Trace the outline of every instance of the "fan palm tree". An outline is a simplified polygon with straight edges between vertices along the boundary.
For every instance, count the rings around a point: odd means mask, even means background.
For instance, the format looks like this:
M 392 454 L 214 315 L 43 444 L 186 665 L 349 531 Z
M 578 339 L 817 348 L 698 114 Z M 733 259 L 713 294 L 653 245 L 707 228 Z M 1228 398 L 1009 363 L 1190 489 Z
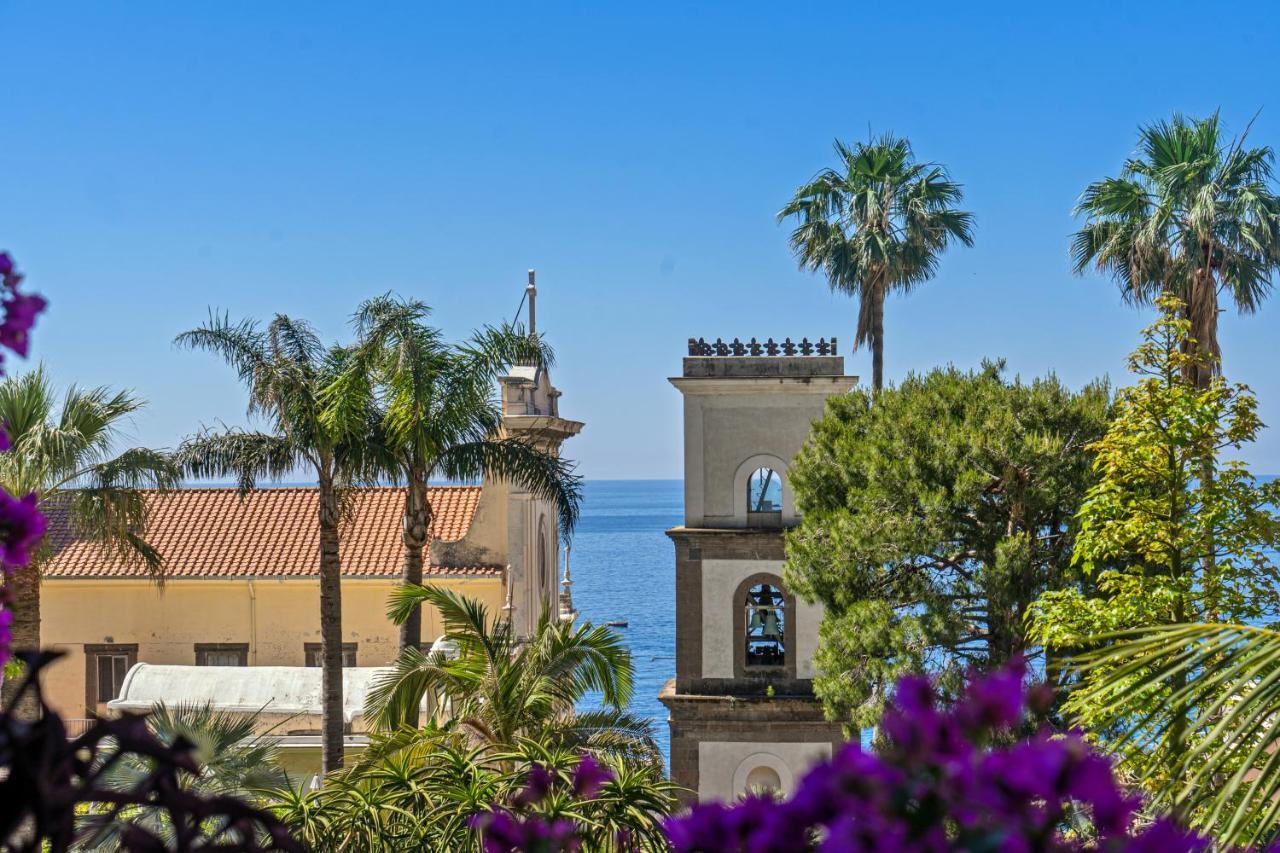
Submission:
M 184 773 L 179 779 L 184 790 L 201 795 L 227 795 L 243 797 L 250 792 L 278 789 L 287 783 L 287 777 L 279 765 L 275 738 L 258 734 L 260 714 L 216 711 L 210 705 L 185 703 L 173 706 L 159 705 L 147 715 L 147 725 L 158 740 L 167 745 L 183 740 L 193 746 L 192 755 L 199 774 Z M 94 850 L 106 849 L 116 843 L 126 824 L 138 824 L 165 841 L 172 839 L 173 828 L 162 810 L 142 808 L 129 811 L 106 824 L 92 814 L 85 817 L 85 829 L 93 835 L 85 848 Z M 105 790 L 134 791 L 146 781 L 155 768 L 153 760 L 127 751 L 103 762 L 100 784 Z
M 467 743 L 495 751 L 512 750 L 523 738 L 551 745 L 652 760 L 657 756 L 648 721 L 624 711 L 632 692 L 633 670 L 629 654 L 619 635 L 603 626 L 577 625 L 544 615 L 532 637 L 522 640 L 505 620 L 492 618 L 483 604 L 443 589 L 427 586 L 404 586 L 393 592 L 388 615 L 401 623 L 413 609 L 427 603 L 436 606 L 444 622 L 446 639 L 456 646 L 456 655 L 440 651 L 425 653 L 414 647 L 404 650 L 391 669 L 372 684 L 365 711 L 379 728 L 406 736 L 409 743 L 417 734 L 408 727 L 425 697 L 436 710 L 423 736 L 434 737 L 443 726 L 461 732 Z M 577 712 L 576 705 L 591 692 L 599 692 L 604 703 L 597 709 Z
M 955 208 L 963 199 L 962 185 L 951 181 L 944 166 L 916 161 L 908 139 L 887 135 L 851 147 L 837 140 L 834 144 L 838 167 L 825 169 L 798 190 L 778 214 L 779 221 L 794 217 L 798 221 L 789 241 L 802 269 L 824 272 L 832 290 L 847 293 L 860 301 L 853 349 L 869 344 L 872 350 L 874 391 L 883 388 L 883 315 L 886 296 L 895 290 L 905 292 L 935 275 L 941 254 L 954 239 L 972 246 L 973 214 Z
M 505 480 L 557 506 L 562 530 L 568 535 L 577 517 L 581 485 L 568 462 L 524 439 L 501 435 L 502 411 L 493 393 L 495 379 L 507 365 L 522 363 L 548 365 L 554 357 L 544 342 L 513 327 L 484 328 L 462 345 L 448 345 L 438 330 L 425 324 L 430 308 L 417 300 L 399 300 L 387 295 L 362 303 L 354 321 L 360 339 L 346 370 L 327 391 L 326 399 L 338 403 L 327 408 L 325 416 L 334 430 L 362 431 L 365 414 L 376 400 L 384 412 L 382 431 L 395 465 L 388 473 L 407 484 L 402 531 L 404 584 L 421 584 L 432 516 L 428 485 L 432 478 L 469 482 L 487 477 Z M 421 609 L 413 609 L 400 624 L 400 651 L 421 646 Z
M 1153 792 L 1151 808 L 1174 812 L 1193 827 L 1209 832 L 1220 844 L 1239 849 L 1263 849 L 1280 839 L 1280 646 L 1280 631 L 1230 624 L 1179 624 L 1138 629 L 1104 638 L 1114 641 L 1076 659 L 1074 668 L 1081 674 L 1101 669 L 1107 678 L 1091 680 L 1083 698 L 1108 712 L 1102 726 L 1110 732 L 1106 745 L 1115 752 L 1159 749 L 1170 742 L 1189 708 L 1196 737 L 1183 762 L 1186 773 L 1162 782 Z
M 377 412 L 365 411 L 363 422 L 369 429 L 362 433 L 350 428 L 341 435 L 328 427 L 322 393 L 344 369 L 350 353 L 339 347 L 325 348 L 309 324 L 278 314 L 264 329 L 251 319 L 233 324 L 225 315 L 212 317 L 202 326 L 178 335 L 176 344 L 217 353 L 234 369 L 249 392 L 248 416 L 262 418 L 271 426 L 268 432 L 231 429 L 204 432 L 183 442 L 177 453 L 177 460 L 188 474 L 201 478 L 235 476 L 242 493 L 253 489 L 260 477 L 278 481 L 297 469 L 311 469 L 318 481 L 318 506 L 323 735 L 322 762 L 325 772 L 341 767 L 343 759 L 340 550 L 339 543 L 343 488 L 368 479 L 385 461 L 378 457 Z
M 1089 184 L 1075 210 L 1088 221 L 1073 237 L 1072 256 L 1077 274 L 1092 266 L 1116 279 L 1125 300 L 1137 305 L 1151 304 L 1166 291 L 1185 302 L 1185 317 L 1191 321 L 1194 345 L 1209 356 L 1189 376 L 1203 389 L 1220 369 L 1221 352 L 1218 337 L 1219 300 L 1223 292 L 1241 314 L 1255 313 L 1270 290 L 1272 276 L 1280 265 L 1280 201 L 1272 187 L 1273 150 L 1269 147 L 1245 147 L 1246 134 L 1234 140 L 1225 139 L 1217 113 L 1205 120 L 1178 116 L 1141 128 L 1137 155 L 1126 162 L 1119 176 Z
M 8 377 L 0 384 L 0 422 L 4 423 L 13 446 L 10 452 L 0 454 L 0 488 L 17 497 L 34 492 L 45 514 L 63 514 L 72 534 L 106 545 L 120 560 L 145 566 L 157 579 L 162 575 L 162 556 L 146 540 L 148 510 L 144 489 L 169 489 L 178 485 L 180 472 L 168 453 L 139 447 L 116 451 L 128 419 L 146 404 L 135 395 L 102 387 L 87 389 L 72 386 L 59 398 L 43 365 L 25 374 Z M 18 570 L 10 580 L 14 608 L 13 647 L 36 650 L 40 644 L 40 571 L 50 552 L 40 548 L 29 566 Z M 5 691 L 17 688 L 16 678 L 4 682 Z

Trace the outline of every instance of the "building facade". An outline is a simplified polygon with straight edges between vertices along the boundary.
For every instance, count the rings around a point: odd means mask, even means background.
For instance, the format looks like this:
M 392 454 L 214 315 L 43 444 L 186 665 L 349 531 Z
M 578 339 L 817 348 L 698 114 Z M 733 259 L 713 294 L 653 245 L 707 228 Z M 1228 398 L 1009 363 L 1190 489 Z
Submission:
M 54 552 L 42 575 L 41 644 L 67 654 L 46 672 L 46 696 L 67 719 L 83 719 L 106 712 L 106 703 L 119 695 L 128 671 L 137 663 L 192 666 L 309 667 L 320 663 L 318 494 L 314 488 L 263 488 L 242 496 L 228 488 L 192 488 L 148 495 L 151 525 L 146 537 L 164 558 L 164 583 L 158 586 L 140 566 L 95 543 L 77 538 L 64 517 L 52 515 L 49 541 Z M 505 614 L 520 633 L 530 633 L 544 612 L 560 608 L 558 515 L 553 504 L 502 481 L 488 480 L 477 486 L 432 486 L 428 492 L 433 511 L 425 581 L 482 601 L 494 615 Z M 386 616 L 388 597 L 400 580 L 403 488 L 352 489 L 341 533 L 344 664 L 352 668 L 390 665 L 398 653 L 398 629 Z M 503 434 L 528 440 L 555 454 L 584 424 L 559 417 L 559 393 L 545 369 L 517 366 L 500 378 Z M 423 607 L 423 639 L 429 643 L 443 632 L 437 612 Z M 535 295 L 532 278 L 527 292 L 532 326 Z
M 784 530 L 798 521 L 788 470 L 830 395 L 848 393 L 857 379 L 843 374 L 843 358 L 834 354 L 836 342 L 763 344 L 712 344 L 691 340 L 681 376 L 669 380 L 683 394 L 685 523 L 668 531 L 676 550 L 676 674 L 659 697 L 670 711 L 672 779 L 702 799 L 730 800 L 752 788 L 770 788 L 787 794 L 807 765 L 828 756 L 841 740 L 840 724 L 826 721 L 811 688 L 821 607 L 797 600 L 783 584 Z

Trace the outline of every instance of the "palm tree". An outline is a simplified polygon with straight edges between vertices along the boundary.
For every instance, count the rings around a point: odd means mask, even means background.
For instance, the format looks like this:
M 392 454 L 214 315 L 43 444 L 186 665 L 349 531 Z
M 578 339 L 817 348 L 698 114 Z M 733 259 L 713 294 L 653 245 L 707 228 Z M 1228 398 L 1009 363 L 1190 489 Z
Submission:
M 365 433 L 337 433 L 327 426 L 321 394 L 344 369 L 350 353 L 338 347 L 325 348 L 307 323 L 278 314 L 263 330 L 251 319 L 234 324 L 225 316 L 213 316 L 202 326 L 178 335 L 177 345 L 203 349 L 219 354 L 236 372 L 249 393 L 248 416 L 266 419 L 270 432 L 229 429 L 204 432 L 182 443 L 176 455 L 185 472 L 197 477 L 236 477 L 242 493 L 253 489 L 260 477 L 278 481 L 297 469 L 311 469 L 318 481 L 318 502 L 323 734 L 321 763 L 326 772 L 343 766 L 341 584 L 339 540 L 343 488 L 362 481 L 383 462 L 377 457 L 376 412 L 364 412 Z
M 941 254 L 954 239 L 972 246 L 973 214 L 954 208 L 963 198 L 962 185 L 951 181 L 944 166 L 916 161 L 908 139 L 888 135 L 850 147 L 838 140 L 833 144 L 839 165 L 824 170 L 796 191 L 793 198 L 778 214 L 779 222 L 794 216 L 798 221 L 789 241 L 802 269 L 824 272 L 832 290 L 844 292 L 860 300 L 854 349 L 868 343 L 872 350 L 874 391 L 883 388 L 883 315 L 886 296 L 895 290 L 906 292 L 935 275 Z
M 6 378 L 0 385 L 0 422 L 4 423 L 13 446 L 10 452 L 0 454 L 0 488 L 17 497 L 35 492 L 39 507 L 48 514 L 63 514 L 72 533 L 109 547 L 122 561 L 143 565 L 158 579 L 162 573 L 162 557 L 146 540 L 148 512 L 145 488 L 169 489 L 178 485 L 180 472 L 167 453 L 139 447 L 116 452 L 126 421 L 146 404 L 130 392 L 114 392 L 105 387 L 86 389 L 72 386 L 59 398 L 43 365 L 27 373 Z M 40 647 L 40 571 L 50 552 L 41 547 L 30 565 L 18 570 L 10 580 L 14 614 L 12 627 L 14 648 L 35 649 Z M 17 678 L 4 681 L 4 701 L 18 684 Z
M 583 849 L 597 851 L 670 851 L 662 824 L 678 805 L 676 785 L 665 778 L 660 764 L 630 762 L 607 756 L 600 761 L 613 776 L 594 792 L 574 793 L 570 779 L 582 756 L 576 751 L 525 741 L 509 752 L 493 756 L 482 748 L 468 747 L 457 738 L 441 737 L 418 743 L 412 748 L 389 754 L 333 777 L 318 791 L 283 789 L 275 792 L 272 809 L 310 850 L 361 853 L 408 850 L 482 851 L 490 848 L 473 822 L 497 808 L 512 807 L 539 815 L 546 821 L 567 820 L 573 823 Z M 527 801 L 532 766 L 540 766 L 551 779 L 550 790 L 537 804 Z
M 630 657 L 619 635 L 602 626 L 576 625 L 544 615 L 532 637 L 520 639 L 506 620 L 492 618 L 483 604 L 431 586 L 404 586 L 394 591 L 388 615 L 399 623 L 424 602 L 435 606 L 443 618 L 446 639 L 456 646 L 456 655 L 440 651 L 425 653 L 414 647 L 404 650 L 390 671 L 375 681 L 367 701 L 366 716 L 382 729 L 406 736 L 396 747 L 412 741 L 419 734 L 408 729 L 424 698 L 429 699 L 436 712 L 422 736 L 433 737 L 444 727 L 461 732 L 467 743 L 498 752 L 514 748 L 523 740 L 653 761 L 657 756 L 648 721 L 624 711 L 632 692 L 633 672 Z M 602 707 L 577 712 L 576 705 L 592 691 L 602 694 Z
M 184 773 L 178 778 L 183 790 L 197 795 L 246 797 L 250 793 L 278 789 L 289 781 L 278 763 L 276 739 L 258 734 L 260 714 L 217 711 L 207 704 L 181 704 L 170 706 L 161 704 L 147 715 L 147 726 L 161 743 L 170 746 L 182 739 L 193 746 L 192 754 L 198 773 Z M 85 845 L 87 849 L 99 850 L 115 845 L 126 824 L 138 824 L 162 840 L 171 841 L 174 829 L 163 809 L 140 808 L 127 810 L 120 818 L 104 824 L 91 813 L 85 816 L 84 828 L 92 833 L 92 840 Z M 105 758 L 99 783 L 103 789 L 125 792 L 136 790 L 147 781 L 154 769 L 154 760 L 136 753 L 125 752 Z
M 1221 352 L 1217 333 L 1220 295 L 1224 292 L 1242 315 L 1256 312 L 1270 289 L 1271 278 L 1280 264 L 1280 200 L 1272 190 L 1273 150 L 1269 147 L 1245 148 L 1246 134 L 1234 140 L 1225 139 L 1217 112 L 1208 119 L 1188 119 L 1181 115 L 1141 128 L 1138 155 L 1124 163 L 1120 176 L 1090 183 L 1075 211 L 1086 216 L 1086 225 L 1074 235 L 1071 252 L 1077 274 L 1092 265 L 1118 282 L 1125 301 L 1147 306 L 1166 291 L 1185 302 L 1185 317 L 1191 321 L 1194 345 L 1209 356 L 1200 365 L 1189 367 L 1198 388 L 1206 388 L 1211 376 L 1220 371 Z
M 434 478 L 459 481 L 498 478 L 523 488 L 557 506 L 562 530 L 568 535 L 576 519 L 580 498 L 580 480 L 567 462 L 523 439 L 501 436 L 502 411 L 492 392 L 496 378 L 507 365 L 518 363 L 549 364 L 554 356 L 541 340 L 510 327 L 482 329 L 463 345 L 448 345 L 438 330 L 425 324 L 430 308 L 416 300 L 402 301 L 387 295 L 363 303 L 354 321 L 361 341 L 346 371 L 328 391 L 328 398 L 344 404 L 328 407 L 326 415 L 335 429 L 364 430 L 363 416 L 376 398 L 385 412 L 382 430 L 394 459 L 393 475 L 407 484 L 402 532 L 404 584 L 421 585 L 432 514 L 427 483 Z M 401 623 L 400 651 L 421 646 L 421 609 L 414 609 Z
M 1151 808 L 1176 813 L 1193 827 L 1209 832 L 1222 845 L 1240 849 L 1264 849 L 1280 838 L 1280 737 L 1275 726 L 1280 717 L 1280 631 L 1232 624 L 1182 624 L 1142 628 L 1103 638 L 1114 641 L 1076 659 L 1075 670 L 1082 674 L 1101 669 L 1107 678 L 1094 681 L 1082 698 L 1108 711 L 1102 727 L 1110 732 L 1107 745 L 1112 751 L 1151 750 L 1169 741 L 1189 708 L 1193 711 L 1197 739 L 1182 761 L 1188 772 L 1162 782 L 1153 792 Z

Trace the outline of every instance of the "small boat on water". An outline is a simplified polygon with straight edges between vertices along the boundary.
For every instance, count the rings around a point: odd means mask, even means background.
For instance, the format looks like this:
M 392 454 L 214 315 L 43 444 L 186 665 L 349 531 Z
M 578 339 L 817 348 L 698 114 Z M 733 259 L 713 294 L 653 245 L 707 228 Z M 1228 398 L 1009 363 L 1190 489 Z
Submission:
M 614 620 L 610 620 L 605 623 L 607 627 L 615 627 L 626 628 L 629 624 L 627 620 L 616 619 Z

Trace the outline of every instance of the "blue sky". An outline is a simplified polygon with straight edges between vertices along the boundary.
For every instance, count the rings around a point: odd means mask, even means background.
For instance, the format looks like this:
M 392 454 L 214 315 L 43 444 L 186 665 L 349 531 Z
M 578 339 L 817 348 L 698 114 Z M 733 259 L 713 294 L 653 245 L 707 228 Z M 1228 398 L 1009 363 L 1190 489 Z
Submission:
M 1137 126 L 1179 110 L 1200 115 L 1218 108 L 1237 131 L 1261 108 L 1251 140 L 1280 147 L 1279 16 L 1267 3 L 1215 5 L 1166 3 L 978 4 L 626 4 L 12 3 L 0 1 L 0 83 L 6 120 L 0 134 L 0 242 L 53 304 L 38 329 L 36 352 L 63 381 L 131 387 L 152 401 L 132 429 L 138 441 L 169 447 L 202 424 L 242 422 L 243 395 L 227 369 L 205 354 L 175 351 L 170 341 L 214 307 L 257 318 L 281 311 L 310 319 L 329 339 L 347 336 L 347 319 L 359 300 L 391 289 L 431 303 L 437 323 L 454 336 L 513 314 L 528 266 L 539 269 L 540 324 L 558 350 L 563 414 L 588 423 L 567 448 L 590 478 L 680 476 L 680 395 L 669 386 L 689 336 L 852 336 L 854 305 L 795 267 L 773 214 L 796 186 L 830 161 L 831 140 L 890 131 L 909 136 L 921 157 L 948 165 L 977 217 L 976 247 L 951 251 L 934 281 L 886 307 L 886 375 L 892 379 L 948 361 L 967 367 L 997 356 L 1026 377 L 1052 370 L 1073 386 L 1104 373 L 1122 379 L 1123 359 L 1148 315 L 1123 306 L 1111 282 L 1069 274 L 1071 206 L 1088 181 L 1115 172 L 1135 144 Z M 1247 456 L 1262 471 L 1280 471 L 1280 377 L 1275 369 L 1278 296 L 1256 317 L 1223 319 L 1226 372 L 1257 390 L 1264 419 L 1276 425 Z M 862 351 L 847 359 L 849 372 L 870 376 L 870 357 Z

